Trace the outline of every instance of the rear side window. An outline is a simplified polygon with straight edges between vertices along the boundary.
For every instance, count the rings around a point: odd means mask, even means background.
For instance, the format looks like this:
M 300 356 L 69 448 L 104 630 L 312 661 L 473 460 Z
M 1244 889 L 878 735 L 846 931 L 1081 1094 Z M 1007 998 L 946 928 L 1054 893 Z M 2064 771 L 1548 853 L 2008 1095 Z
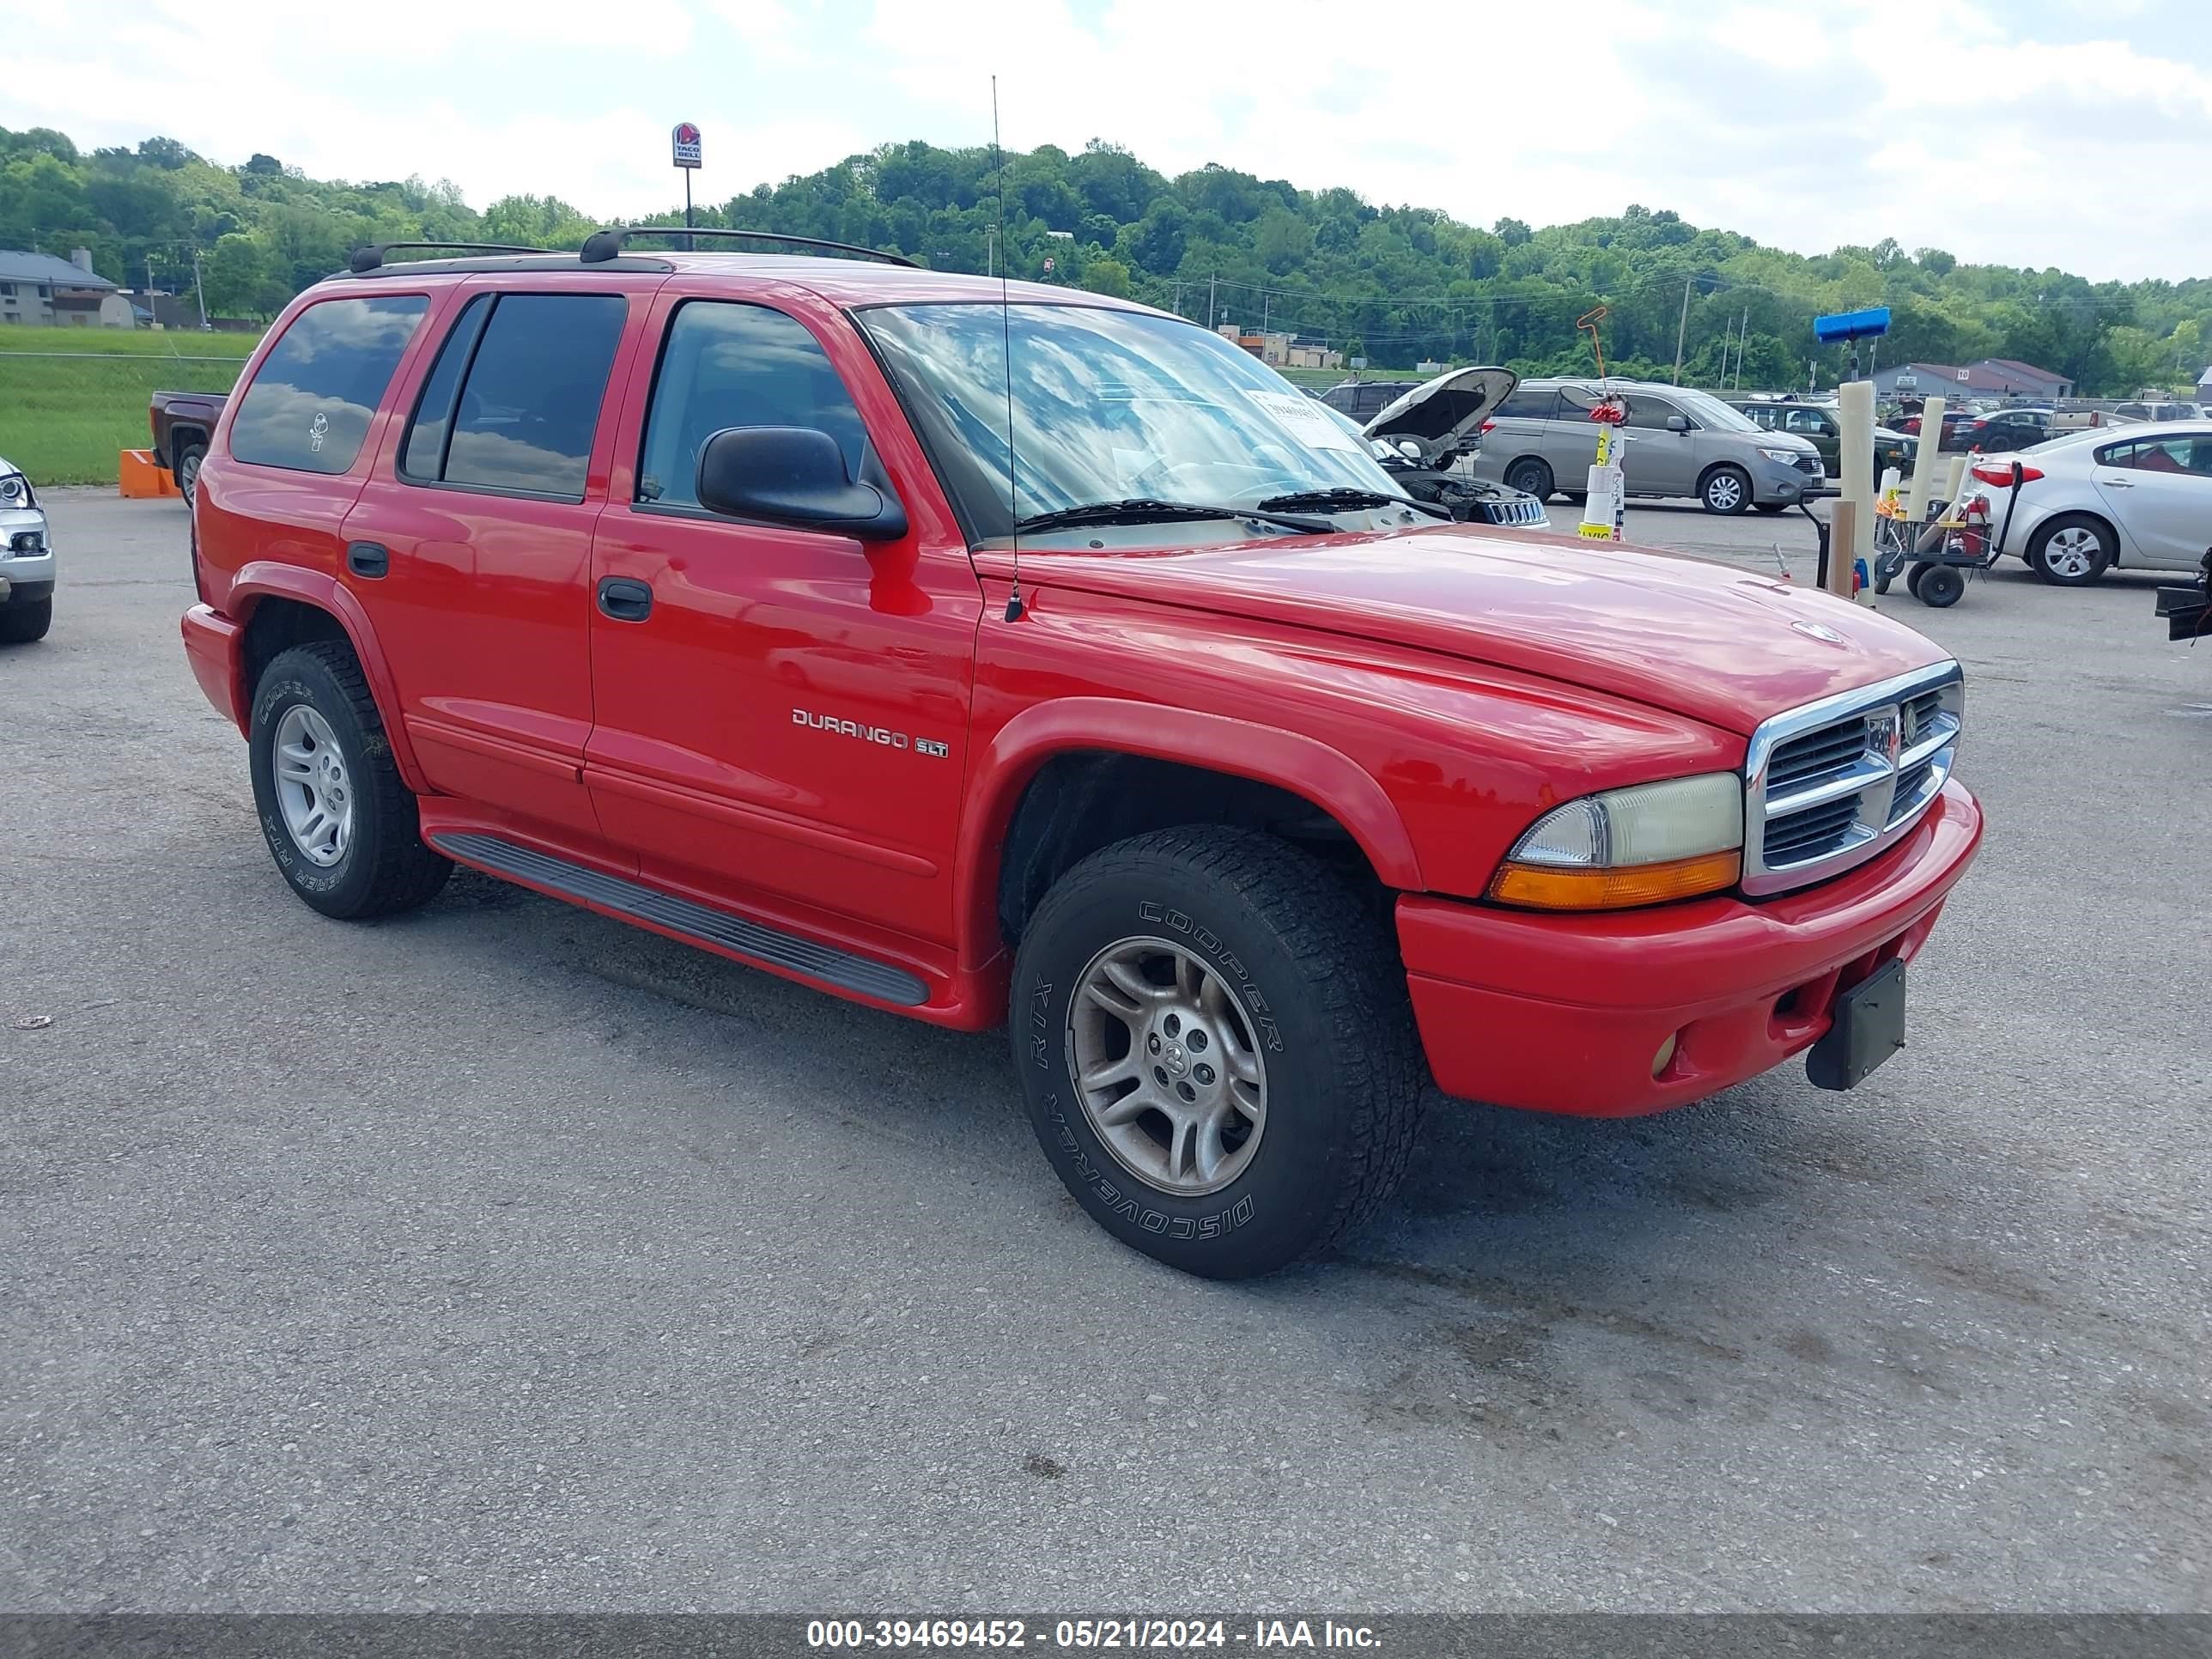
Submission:
M 589 454 L 614 356 L 628 313 L 622 295 L 504 295 L 472 299 L 440 349 L 402 448 L 400 471 L 409 480 L 505 494 L 572 501 L 583 499 Z
M 836 370 L 813 336 L 794 319 L 772 309 L 744 303 L 692 301 L 678 307 L 670 325 L 647 418 L 637 494 L 640 500 L 669 506 L 696 507 L 698 457 L 708 439 L 725 428 L 770 426 L 813 428 L 836 439 L 852 477 L 860 477 L 867 441 L 865 425 Z
M 1517 386 L 1516 391 L 1495 410 L 1493 418 L 1545 419 L 1552 417 L 1557 401 L 1557 392 L 1552 389 L 1533 390 Z
M 404 350 L 428 305 L 422 295 L 326 300 L 301 311 L 264 360 L 233 417 L 228 442 L 232 456 L 241 462 L 330 475 L 344 473 L 354 464 Z

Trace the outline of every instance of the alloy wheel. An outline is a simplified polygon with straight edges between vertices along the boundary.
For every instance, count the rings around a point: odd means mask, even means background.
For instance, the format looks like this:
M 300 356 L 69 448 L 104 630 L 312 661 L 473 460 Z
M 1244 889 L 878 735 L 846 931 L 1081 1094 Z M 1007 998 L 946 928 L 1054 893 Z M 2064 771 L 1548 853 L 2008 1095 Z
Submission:
M 341 861 L 351 842 L 355 819 L 353 792 L 344 758 L 328 720 L 311 705 L 305 702 L 290 705 L 280 719 L 272 746 L 276 790 L 289 835 L 301 854 L 317 866 L 330 867 Z
M 1252 1028 L 1227 982 L 1183 946 L 1157 938 L 1131 938 L 1108 945 L 1085 968 L 1069 1006 L 1066 1036 L 1068 1062 L 1086 1118 L 1102 1142 L 1130 1174 L 1157 1190 L 1178 1196 L 1199 1196 L 1225 1188 L 1246 1171 L 1260 1144 L 1266 1123 L 1267 1076 Z

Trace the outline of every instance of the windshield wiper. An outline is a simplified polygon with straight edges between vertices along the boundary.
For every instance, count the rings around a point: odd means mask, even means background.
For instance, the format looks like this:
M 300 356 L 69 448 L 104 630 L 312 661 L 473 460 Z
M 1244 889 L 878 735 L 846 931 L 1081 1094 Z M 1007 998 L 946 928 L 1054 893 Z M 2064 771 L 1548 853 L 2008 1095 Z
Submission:
M 1413 499 L 1351 487 L 1336 487 L 1284 494 L 1263 500 L 1259 505 L 1263 509 L 1318 509 L 1328 511 L 1382 507 L 1408 507 L 1440 519 L 1449 520 L 1449 511 Z
M 1130 498 L 1123 500 L 1083 504 L 1031 515 L 1015 522 L 1016 532 L 1025 532 L 1079 526 L 1211 519 L 1245 519 L 1279 525 L 1305 533 L 1329 533 L 1336 527 L 1324 520 L 1243 507 L 1178 502 L 1152 498 Z

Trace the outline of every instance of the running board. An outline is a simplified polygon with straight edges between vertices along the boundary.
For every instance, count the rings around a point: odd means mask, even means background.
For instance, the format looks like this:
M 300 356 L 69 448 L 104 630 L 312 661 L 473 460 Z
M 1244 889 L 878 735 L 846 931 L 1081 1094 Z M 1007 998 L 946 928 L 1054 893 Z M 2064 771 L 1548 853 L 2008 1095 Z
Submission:
M 901 969 L 807 940 L 768 926 L 536 851 L 489 834 L 451 830 L 426 836 L 429 845 L 456 860 L 561 896 L 643 922 L 775 968 L 805 975 L 842 989 L 902 1006 L 921 1006 L 928 1000 L 925 981 Z

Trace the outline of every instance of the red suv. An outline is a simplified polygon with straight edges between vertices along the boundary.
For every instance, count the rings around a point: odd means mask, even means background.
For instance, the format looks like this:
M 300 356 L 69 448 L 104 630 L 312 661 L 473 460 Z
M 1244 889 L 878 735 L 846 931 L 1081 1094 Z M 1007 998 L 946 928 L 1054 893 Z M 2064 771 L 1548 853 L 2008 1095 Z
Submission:
M 1978 843 L 1979 810 L 1950 776 L 1963 710 L 1960 667 L 1923 637 L 1878 615 L 1741 568 L 1443 521 L 1401 491 L 1354 434 L 1228 340 L 1176 317 L 1092 295 L 833 257 L 643 252 L 603 232 L 582 252 L 389 262 L 379 249 L 295 300 L 261 347 L 211 438 L 192 507 L 198 597 L 182 629 L 198 681 L 245 736 L 261 824 L 280 872 L 311 907 L 351 919 L 424 903 L 458 862 L 842 996 L 962 1030 L 1005 1024 L 1044 1153 L 1094 1218 L 1131 1245 L 1196 1273 L 1250 1275 L 1322 1249 L 1378 1204 L 1405 1170 L 1428 1079 L 1452 1096 L 1588 1115 L 1643 1114 L 1700 1099 L 1807 1050 L 1814 1082 L 1847 1088 L 1902 1042 L 1904 972 Z

